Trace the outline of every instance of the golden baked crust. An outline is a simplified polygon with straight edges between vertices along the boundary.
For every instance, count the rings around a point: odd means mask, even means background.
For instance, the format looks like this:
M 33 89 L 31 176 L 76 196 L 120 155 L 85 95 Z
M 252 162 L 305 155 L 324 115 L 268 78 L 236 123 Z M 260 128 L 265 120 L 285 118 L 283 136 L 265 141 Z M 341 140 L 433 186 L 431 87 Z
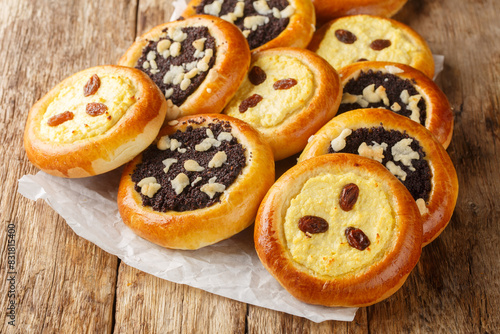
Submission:
M 361 59 L 372 61 L 388 61 L 406 64 L 418 69 L 430 78 L 434 76 L 434 63 L 432 54 L 426 42 L 418 33 L 408 26 L 391 19 L 369 15 L 354 15 L 336 19 L 329 22 L 316 31 L 308 48 L 323 57 L 339 72 L 342 68 Z M 350 44 L 341 42 L 335 34 L 336 30 L 346 30 L 356 35 L 356 40 Z M 390 40 L 391 46 L 380 45 L 381 50 L 371 49 L 370 44 L 377 40 Z
M 311 142 L 306 146 L 298 161 L 303 161 L 318 155 L 327 154 L 332 140 L 338 137 L 344 129 L 372 128 L 382 126 L 387 130 L 396 130 L 400 132 L 406 132 L 409 136 L 418 140 L 425 153 L 425 159 L 428 163 L 431 171 L 431 190 L 423 214 L 423 246 L 427 245 L 437 237 L 442 232 L 449 222 L 454 210 L 458 194 L 458 181 L 456 171 L 450 158 L 442 146 L 425 127 L 419 125 L 407 118 L 383 109 L 358 109 L 337 116 L 328 123 L 316 134 Z
M 420 71 L 406 65 L 402 64 L 387 62 L 359 62 L 347 66 L 341 69 L 340 74 L 343 88 L 351 78 L 358 78 L 360 71 L 367 72 L 372 69 L 375 72 L 389 73 L 401 78 L 411 80 L 415 88 L 426 102 L 426 110 L 427 114 L 425 126 L 446 149 L 450 144 L 453 132 L 453 112 L 446 96 L 433 81 Z
M 182 116 L 205 113 L 220 113 L 224 107 L 234 94 L 246 74 L 250 61 L 250 54 L 248 44 L 239 30 L 233 25 L 221 19 L 205 15 L 191 17 L 185 20 L 170 22 L 157 26 L 141 36 L 126 52 L 119 61 L 119 65 L 134 67 L 141 56 L 143 48 L 147 45 L 149 40 L 157 40 L 164 30 L 168 28 L 201 27 L 207 27 L 211 36 L 215 38 L 216 44 L 216 59 L 214 65 L 210 68 L 207 76 L 192 94 L 178 107 L 169 102 L 166 120 L 174 119 Z
M 116 168 L 129 161 L 149 145 L 154 139 L 163 123 L 167 107 L 162 94 L 149 77 L 139 70 L 118 66 L 100 66 L 84 70 L 73 75 L 58 84 L 35 104 L 29 112 L 24 135 L 24 146 L 28 157 L 35 166 L 50 174 L 63 177 L 76 178 L 101 174 Z M 86 105 L 91 102 L 103 102 L 108 109 L 104 114 L 93 117 L 86 114 Z M 102 81 L 97 93 L 84 97 L 84 86 L 94 74 Z M 48 121 L 52 112 L 55 116 L 65 112 L 73 112 L 74 118 L 56 126 L 49 126 Z M 106 92 L 106 97 L 99 96 L 100 92 Z M 119 88 L 123 88 L 123 92 L 117 92 Z M 58 106 L 66 108 L 60 111 Z
M 342 0 L 312 0 L 313 3 L 316 10 L 317 19 L 319 23 L 325 22 L 335 18 L 349 15 L 366 14 L 386 17 L 390 17 L 397 13 L 405 4 L 408 0 L 352 0 L 348 1 Z
M 316 14 L 311 0 L 288 0 L 290 4 L 295 8 L 294 13 L 290 16 L 290 21 L 284 31 L 275 38 L 265 44 L 251 50 L 252 51 L 260 51 L 272 48 L 283 47 L 291 47 L 304 48 L 307 46 L 311 39 L 315 30 L 316 18 Z M 190 17 L 196 14 L 195 8 L 200 4 L 202 0 L 191 0 L 188 5 L 187 8 L 182 15 L 184 17 Z
M 210 123 L 220 121 L 229 122 L 232 128 L 231 133 L 246 150 L 246 165 L 234 182 L 225 190 L 218 203 L 205 208 L 180 212 L 172 211 L 162 212 L 156 211 L 149 207 L 143 206 L 141 197 L 135 189 L 131 176 L 136 167 L 142 160 L 142 155 L 138 156 L 125 167 L 120 184 L 118 194 L 118 207 L 124 222 L 138 235 L 152 242 L 167 248 L 184 249 L 195 249 L 209 245 L 230 237 L 248 227 L 253 221 L 260 203 L 265 194 L 274 181 L 274 162 L 270 148 L 260 137 L 257 131 L 244 122 L 225 115 L 199 115 L 180 118 L 175 126 L 164 126 L 157 138 L 174 133 L 178 130 L 185 131 L 188 126 L 195 128 L 205 127 Z
M 270 145 L 273 151 L 275 160 L 283 159 L 301 151 L 307 143 L 308 138 L 321 128 L 328 121 L 334 116 L 337 111 L 340 102 L 341 90 L 338 74 L 325 60 L 308 50 L 292 48 L 277 48 L 258 52 L 252 53 L 251 71 L 255 65 L 269 70 L 265 81 L 257 85 L 252 84 L 247 75 L 238 91 L 226 107 L 223 113 L 242 119 L 258 130 Z M 257 93 L 264 99 L 256 106 L 242 113 L 239 108 L 243 101 Z M 273 86 L 277 81 L 291 78 L 297 81 L 291 89 L 275 90 Z
M 280 283 L 289 292 L 295 297 L 307 303 L 329 306 L 367 306 L 387 298 L 400 288 L 418 261 L 421 251 L 421 236 L 422 230 L 420 215 L 413 199 L 404 186 L 389 172 L 381 165 L 372 160 L 351 154 L 330 154 L 312 158 L 300 163 L 285 173 L 270 189 L 259 208 L 256 220 L 254 240 L 258 255 L 265 267 Z M 290 250 L 291 245 L 286 237 L 285 217 L 295 198 L 299 196 L 308 180 L 323 175 L 341 176 L 347 174 L 373 181 L 386 195 L 386 201 L 390 206 L 394 221 L 387 246 L 381 253 L 379 257 L 366 266 L 337 274 L 329 274 L 321 273 L 295 261 Z M 342 220 L 330 220 L 330 217 L 324 217 L 328 222 L 330 231 L 343 224 Z M 346 238 L 341 235 L 338 240 L 343 240 L 337 247 L 348 247 Z M 325 256 L 335 262 L 335 255 L 325 251 Z M 311 248 L 315 248 L 314 243 L 317 234 L 310 236 Z M 368 252 L 369 247 L 363 251 L 353 250 L 354 254 Z M 337 203 L 328 202 L 328 206 L 337 207 Z M 364 209 L 353 209 L 355 215 Z M 312 198 L 316 204 L 321 198 Z M 360 190 L 360 198 L 365 194 Z M 348 259 L 346 264 L 351 264 Z

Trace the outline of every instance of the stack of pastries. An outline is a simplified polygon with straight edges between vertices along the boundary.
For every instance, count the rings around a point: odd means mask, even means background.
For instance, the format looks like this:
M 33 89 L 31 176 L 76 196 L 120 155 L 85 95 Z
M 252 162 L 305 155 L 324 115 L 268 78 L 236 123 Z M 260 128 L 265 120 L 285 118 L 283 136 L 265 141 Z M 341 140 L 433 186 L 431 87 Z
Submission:
M 254 246 L 264 266 L 293 296 L 305 302 L 329 306 L 367 306 L 387 298 L 400 288 L 418 261 L 423 247 L 436 238 L 450 221 L 458 194 L 457 174 L 445 150 L 452 138 L 453 113 L 445 94 L 433 83 L 434 61 L 426 41 L 410 27 L 389 18 L 403 6 L 406 0 L 371 1 L 283 0 L 192 0 L 179 20 L 160 25 L 140 36 L 115 65 L 97 66 L 72 75 L 56 86 L 29 110 L 23 142 L 29 159 L 36 167 L 52 175 L 71 178 L 87 177 L 104 173 L 125 165 L 118 191 L 118 207 L 124 223 L 142 238 L 171 249 L 197 249 L 228 238 L 255 223 Z M 299 156 L 298 163 L 275 180 L 275 161 Z

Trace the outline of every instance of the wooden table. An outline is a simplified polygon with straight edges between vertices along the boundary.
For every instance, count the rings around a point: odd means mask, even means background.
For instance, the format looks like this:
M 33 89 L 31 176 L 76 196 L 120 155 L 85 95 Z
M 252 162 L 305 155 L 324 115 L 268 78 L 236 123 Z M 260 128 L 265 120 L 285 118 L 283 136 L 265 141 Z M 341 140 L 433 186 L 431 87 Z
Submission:
M 193 288 L 168 282 L 135 269 L 74 234 L 61 217 L 42 201 L 32 202 L 17 194 L 17 181 L 21 176 L 38 172 L 27 159 L 22 144 L 25 119 L 31 105 L 62 79 L 86 67 L 115 63 L 136 37 L 156 25 L 167 21 L 173 11 L 169 1 L 150 0 L 133 1 L 77 0 L 61 3 L 57 1 L 1 0 L 0 21 L 0 162 L 0 207 L 1 229 L 0 308 L 4 314 L 0 332 L 38 333 L 43 332 L 77 333 L 132 332 L 149 333 L 188 332 L 235 333 L 273 333 L 284 332 L 307 333 L 348 332 L 353 333 L 448 332 L 452 333 L 495 332 L 500 331 L 500 203 L 500 143 L 499 139 L 500 85 L 500 2 L 496 0 L 410 0 L 396 18 L 420 32 L 429 43 L 433 53 L 445 55 L 445 67 L 437 81 L 454 107 L 455 123 L 453 140 L 448 150 L 458 172 L 460 192 L 456 209 L 450 225 L 438 239 L 424 249 L 420 261 L 403 288 L 384 302 L 359 310 L 353 323 L 331 321 L 318 324 L 301 318 L 227 299 Z M 15 327 L 9 324 L 9 290 L 15 291 Z M 15 252 L 15 263 L 9 261 L 9 251 Z M 15 248 L 8 248 L 9 241 L 15 240 Z

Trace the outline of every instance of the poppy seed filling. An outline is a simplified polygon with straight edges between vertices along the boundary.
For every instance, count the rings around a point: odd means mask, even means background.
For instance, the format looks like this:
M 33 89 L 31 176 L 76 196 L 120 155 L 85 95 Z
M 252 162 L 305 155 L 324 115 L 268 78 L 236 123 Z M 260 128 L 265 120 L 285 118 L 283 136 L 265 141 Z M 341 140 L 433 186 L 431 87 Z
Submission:
M 135 185 L 135 190 L 140 193 L 143 205 L 152 207 L 155 211 L 164 212 L 172 210 L 180 212 L 193 210 L 208 207 L 220 201 L 220 197 L 231 185 L 241 173 L 246 164 L 245 148 L 231 134 L 231 125 L 226 122 L 214 122 L 205 127 L 194 128 L 189 125 L 184 132 L 178 130 L 173 134 L 166 136 L 171 146 L 166 149 L 159 149 L 160 144 L 153 144 L 143 153 L 142 162 L 137 165 L 131 177 Z M 154 177 L 154 182 L 159 189 L 150 197 L 144 191 L 143 181 Z
M 432 174 L 429 164 L 424 158 L 426 156 L 424 151 L 417 140 L 411 137 L 405 132 L 401 132 L 394 130 L 387 130 L 382 126 L 369 128 L 358 128 L 343 138 L 345 141 L 345 146 L 340 149 L 335 149 L 329 146 L 328 153 L 348 153 L 362 155 L 376 160 L 380 162 L 394 174 L 406 187 L 415 200 L 422 198 L 426 203 L 429 199 L 429 195 L 432 188 L 431 180 Z
M 409 118 L 425 126 L 426 117 L 427 117 L 425 100 L 415 88 L 416 80 L 402 79 L 396 75 L 379 71 L 368 70 L 367 72 L 360 71 L 358 78 L 351 78 L 344 87 L 343 92 L 343 99 L 337 114 L 360 108 L 383 108 L 391 110 L 396 113 Z M 379 99 L 375 94 L 379 92 Z M 387 99 L 382 98 L 386 95 Z M 379 88 L 381 85 L 383 89 Z
M 210 34 L 207 27 L 192 27 L 178 28 L 172 27 L 164 29 L 158 40 L 150 40 L 146 46 L 142 49 L 142 54 L 135 67 L 149 75 L 165 96 L 167 100 L 170 99 L 174 105 L 179 106 L 196 90 L 206 77 L 210 69 L 214 65 L 216 57 L 216 45 L 215 40 Z
M 217 16 L 236 25 L 242 31 L 248 42 L 251 49 L 257 48 L 275 38 L 289 25 L 289 17 L 294 10 L 287 0 L 272 0 L 262 1 L 246 0 L 242 1 L 232 0 L 202 0 L 199 5 L 195 8 L 196 14 L 205 14 Z

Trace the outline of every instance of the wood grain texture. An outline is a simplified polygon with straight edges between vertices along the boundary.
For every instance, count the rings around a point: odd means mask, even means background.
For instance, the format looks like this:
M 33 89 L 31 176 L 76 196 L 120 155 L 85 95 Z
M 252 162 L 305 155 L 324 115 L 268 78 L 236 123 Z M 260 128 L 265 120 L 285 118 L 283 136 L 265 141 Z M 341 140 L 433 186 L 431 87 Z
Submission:
M 364 333 L 368 333 L 367 312 L 367 308 L 363 308 L 358 311 L 353 322 L 327 321 L 321 323 L 317 323 L 298 317 L 276 311 L 250 306 L 249 311 L 247 328 L 249 333 L 294 333 L 298 334 L 315 333 L 321 334 L 334 333 L 347 333 L 351 334 Z
M 77 71 L 94 65 L 115 63 L 138 35 L 169 19 L 172 9 L 169 1 L 152 0 L 104 1 L 77 0 L 65 2 L 20 0 L 16 1 L 0 0 L 0 157 L 0 246 L 0 308 L 3 312 L 0 333 L 35 333 L 44 332 L 81 333 L 188 333 L 199 332 L 222 333 L 477 333 L 494 333 L 500 328 L 500 264 L 498 257 L 500 240 L 500 190 L 499 116 L 500 112 L 500 44 L 498 37 L 500 29 L 496 15 L 500 10 L 500 3 L 495 0 L 411 0 L 395 18 L 411 26 L 427 40 L 433 52 L 445 56 L 445 69 L 436 80 L 454 107 L 455 121 L 454 135 L 448 151 L 458 171 L 460 190 L 456 211 L 449 225 L 439 238 L 424 249 L 419 263 L 401 290 L 380 304 L 360 309 L 352 323 L 330 321 L 319 324 L 301 318 L 219 297 L 197 289 L 165 281 L 128 266 L 73 233 L 61 217 L 43 202 L 32 202 L 17 194 L 17 181 L 23 174 L 34 174 L 37 170 L 27 161 L 22 144 L 25 119 L 30 106 L 59 81 Z M 16 327 L 9 326 L 7 315 L 7 227 L 10 222 L 16 229 Z
M 202 332 L 211 333 L 243 333 L 245 329 L 246 304 L 214 295 L 204 291 L 179 284 L 172 283 L 140 271 L 121 263 L 118 279 L 115 333 L 198 333 Z
M 174 8 L 171 1 L 146 0 L 138 1 L 137 17 L 136 36 L 138 37 L 145 33 L 151 29 L 156 26 L 170 21 Z

